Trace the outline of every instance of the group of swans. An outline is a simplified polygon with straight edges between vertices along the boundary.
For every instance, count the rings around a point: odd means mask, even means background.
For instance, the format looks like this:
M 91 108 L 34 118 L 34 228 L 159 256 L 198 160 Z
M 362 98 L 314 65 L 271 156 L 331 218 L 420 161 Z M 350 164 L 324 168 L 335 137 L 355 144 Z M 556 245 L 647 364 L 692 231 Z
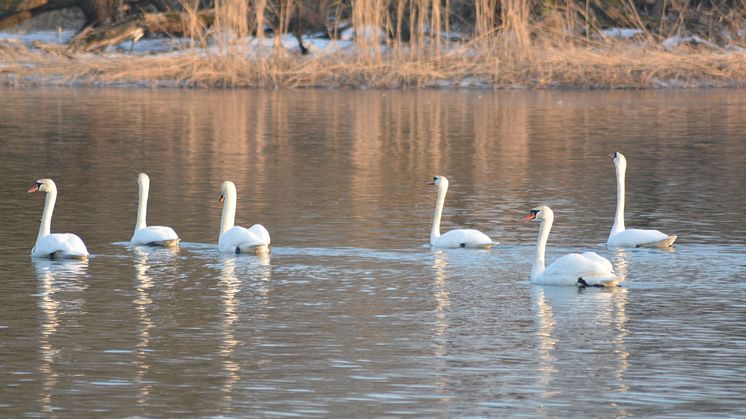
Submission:
M 561 257 L 545 268 L 545 249 L 554 218 L 554 212 L 547 206 L 540 206 L 534 209 L 522 220 L 527 221 L 533 220 L 541 221 L 534 260 L 531 271 L 531 282 L 538 285 L 611 286 L 624 279 L 615 274 L 609 260 L 593 252 L 575 253 Z M 607 242 L 608 247 L 670 247 L 676 239 L 675 235 L 669 236 L 657 230 L 633 229 L 625 229 L 624 219 L 626 158 L 619 151 L 609 156 L 614 162 L 617 180 L 617 205 L 614 223 Z M 477 230 L 467 229 L 456 229 L 440 235 L 440 225 L 443 208 L 449 182 L 444 176 L 435 176 L 431 184 L 437 187 L 436 206 L 430 238 L 431 247 L 442 248 L 486 248 L 495 244 L 487 235 Z
M 541 206 L 531 210 L 523 220 L 541 221 L 534 262 L 531 271 L 531 282 L 540 285 L 563 285 L 602 286 L 614 284 L 623 279 L 614 274 L 610 261 L 594 252 L 577 253 L 566 255 L 553 262 L 549 267 L 545 267 L 545 249 L 554 218 L 553 210 L 546 206 Z M 237 199 L 236 187 L 232 181 L 225 181 L 221 186 L 221 200 L 223 207 L 218 244 L 218 250 L 223 253 L 244 253 L 261 254 L 270 252 L 270 236 L 266 228 L 257 223 L 248 229 L 234 225 Z M 87 258 L 88 252 L 82 240 L 74 234 L 50 234 L 51 220 L 57 193 L 56 184 L 50 179 L 39 179 L 27 192 L 47 192 L 46 200 L 36 244 L 32 250 L 32 257 L 57 258 Z M 670 247 L 678 236 L 669 236 L 656 230 L 625 229 L 624 218 L 626 158 L 620 153 L 616 152 L 609 156 L 614 162 L 617 180 L 617 205 L 614 223 L 607 242 L 609 247 L 636 247 L 647 246 Z M 430 184 L 437 187 L 436 205 L 430 237 L 431 246 L 437 248 L 487 248 L 497 244 L 489 236 L 475 229 L 456 229 L 441 235 L 440 224 L 449 182 L 444 176 L 435 176 Z M 149 187 L 149 178 L 144 172 L 138 175 L 139 199 L 136 226 L 130 245 L 177 247 L 180 239 L 172 228 L 161 226 L 147 226 L 146 218 Z
M 47 194 L 38 236 L 31 253 L 31 257 L 61 259 L 86 259 L 89 254 L 84 243 L 77 235 L 69 233 L 59 233 L 51 234 L 51 220 L 57 195 L 57 187 L 52 179 L 41 179 L 36 181 L 27 192 L 43 192 Z M 219 251 L 225 253 L 241 253 L 264 254 L 270 251 L 270 233 L 259 223 L 248 229 L 235 225 L 235 217 L 237 196 L 235 184 L 226 180 L 221 186 L 221 195 L 219 200 L 224 203 L 218 245 Z M 146 173 L 140 173 L 138 177 L 138 185 L 139 199 L 135 229 L 129 244 L 152 246 L 176 247 L 181 240 L 171 227 L 159 226 L 148 226 L 146 220 L 150 179 Z

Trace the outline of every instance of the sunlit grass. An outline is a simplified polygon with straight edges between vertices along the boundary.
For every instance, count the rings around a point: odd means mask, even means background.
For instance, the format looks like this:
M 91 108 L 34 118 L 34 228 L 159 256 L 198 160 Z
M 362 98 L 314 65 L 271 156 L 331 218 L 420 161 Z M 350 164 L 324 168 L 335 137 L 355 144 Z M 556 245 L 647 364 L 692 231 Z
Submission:
M 312 52 L 306 56 L 283 49 L 277 36 L 273 46 L 258 50 L 240 39 L 265 24 L 267 1 L 252 1 L 222 0 L 218 4 L 213 28 L 192 27 L 192 47 L 174 53 L 132 56 L 120 54 L 71 54 L 62 47 L 49 46 L 34 48 L 11 42 L 0 43 L 0 76 L 6 84 L 128 84 L 163 86 L 217 87 L 341 87 L 364 88 L 450 87 L 537 88 L 560 87 L 595 88 L 633 88 L 743 85 L 746 79 L 746 53 L 685 46 L 665 51 L 650 37 L 634 41 L 619 41 L 573 34 L 566 29 L 572 25 L 560 11 L 533 23 L 526 0 L 502 1 L 501 16 L 494 16 L 495 0 L 478 0 L 475 4 L 475 25 L 468 41 L 455 41 L 443 36 L 451 30 L 448 22 L 449 2 L 422 0 L 393 0 L 389 2 L 362 0 L 354 2 L 351 19 L 357 33 L 354 48 Z M 279 15 L 279 30 L 287 29 L 292 3 L 284 3 L 287 8 L 270 11 Z M 405 5 L 408 9 L 409 39 L 402 39 L 403 13 Z M 207 38 L 214 40 L 210 49 L 201 48 Z

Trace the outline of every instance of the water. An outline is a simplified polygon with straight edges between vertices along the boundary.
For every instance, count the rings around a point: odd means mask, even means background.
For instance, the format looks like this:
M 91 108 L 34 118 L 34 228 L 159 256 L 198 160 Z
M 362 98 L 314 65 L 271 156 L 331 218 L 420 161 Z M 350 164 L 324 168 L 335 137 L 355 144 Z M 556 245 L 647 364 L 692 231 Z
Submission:
M 646 92 L 444 92 L 73 90 L 5 90 L 0 90 L 0 175 L 0 248 L 0 416 L 300 416 L 304 417 L 413 416 L 746 416 L 746 248 L 742 209 L 746 204 L 746 91 L 733 90 Z M 609 258 L 627 279 L 619 289 L 585 289 L 531 286 L 528 279 L 538 224 L 517 221 L 538 203 L 551 205 L 557 218 L 549 240 L 548 262 L 570 251 L 593 250 Z M 76 232 L 92 252 L 89 262 L 32 261 L 28 255 L 36 237 L 44 197 L 24 191 L 39 177 L 52 177 L 60 188 L 52 232 Z M 616 202 L 613 166 L 605 155 L 615 150 L 628 156 L 626 224 L 680 235 L 674 252 L 647 249 L 609 250 L 604 247 Z M 265 224 L 273 238 L 273 253 L 268 257 L 218 255 L 215 244 L 220 220 L 219 186 L 227 178 L 238 187 L 238 225 Z M 435 251 L 426 247 L 435 199 L 434 187 L 425 184 L 438 173 L 451 179 L 442 230 L 465 226 L 482 230 L 502 245 L 487 251 Z M 185 241 L 178 251 L 126 247 L 136 220 L 137 174 L 142 170 L 152 177 L 148 222 L 173 226 Z

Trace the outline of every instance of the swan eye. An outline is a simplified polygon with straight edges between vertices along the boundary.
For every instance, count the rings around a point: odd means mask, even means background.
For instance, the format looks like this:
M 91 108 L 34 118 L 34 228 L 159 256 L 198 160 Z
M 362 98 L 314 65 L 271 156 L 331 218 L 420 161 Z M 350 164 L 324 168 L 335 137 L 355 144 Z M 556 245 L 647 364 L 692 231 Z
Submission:
M 537 215 L 539 212 L 539 210 L 531 210 L 530 213 L 534 215 Z
M 438 179 L 438 177 L 433 177 L 433 181 L 436 182 Z

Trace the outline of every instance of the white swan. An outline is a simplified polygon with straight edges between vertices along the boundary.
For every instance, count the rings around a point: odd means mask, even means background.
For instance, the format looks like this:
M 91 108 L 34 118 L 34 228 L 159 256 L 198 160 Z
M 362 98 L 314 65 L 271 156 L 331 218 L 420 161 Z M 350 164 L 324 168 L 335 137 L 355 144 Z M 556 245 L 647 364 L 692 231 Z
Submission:
M 51 226 L 51 222 L 57 195 L 57 189 L 55 183 L 50 179 L 39 179 L 28 189 L 28 193 L 38 192 L 38 191 L 47 193 L 39 231 L 37 238 L 36 243 L 31 252 L 31 257 L 46 258 L 59 258 L 86 259 L 89 254 L 83 242 L 77 235 L 69 233 L 62 233 L 50 234 Z
M 608 155 L 613 161 L 615 167 L 617 182 L 617 204 L 614 223 L 607 241 L 607 245 L 613 247 L 671 247 L 678 236 L 675 235 L 670 236 L 657 230 L 645 229 L 625 229 L 624 217 L 625 197 L 625 182 L 626 160 L 625 156 L 618 152 Z
M 235 184 L 230 181 L 224 181 L 221 187 L 221 194 L 220 201 L 224 202 L 221 223 L 219 239 L 219 251 L 223 253 L 241 253 L 264 254 L 269 253 L 270 249 L 270 237 L 266 228 L 259 224 L 254 225 L 248 229 L 238 226 L 234 226 L 237 196 Z
M 156 246 L 173 247 L 178 246 L 180 239 L 176 233 L 171 227 L 157 226 L 147 226 L 146 219 L 148 195 L 149 193 L 149 179 L 148 175 L 144 173 L 139 173 L 138 180 L 139 202 L 138 206 L 136 226 L 130 242 L 131 245 L 141 245 Z
M 531 272 L 531 282 L 536 285 L 597 286 L 612 286 L 624 278 L 615 275 L 610 261 L 594 252 L 586 252 L 582 254 L 575 253 L 566 255 L 561 257 L 545 268 L 545 252 L 547 240 L 552 226 L 554 216 L 552 210 L 545 205 L 531 210 L 530 214 L 523 218 L 523 221 L 536 220 L 541 220 L 540 230 L 537 242 L 535 258 Z
M 432 247 L 441 248 L 488 248 L 495 244 L 487 235 L 477 230 L 471 229 L 458 229 L 450 231 L 442 235 L 440 233 L 440 223 L 445 199 L 449 183 L 447 178 L 443 176 L 435 176 L 430 184 L 437 186 L 437 191 L 436 206 L 430 238 L 430 243 Z

